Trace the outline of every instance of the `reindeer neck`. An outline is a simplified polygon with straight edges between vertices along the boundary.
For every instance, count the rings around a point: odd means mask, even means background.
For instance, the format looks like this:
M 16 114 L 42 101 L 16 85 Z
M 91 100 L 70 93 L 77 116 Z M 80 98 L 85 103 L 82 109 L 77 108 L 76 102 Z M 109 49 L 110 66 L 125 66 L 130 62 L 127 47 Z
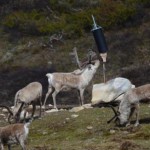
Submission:
M 92 79 L 94 75 L 96 72 L 96 70 L 90 71 L 89 72 L 88 67 L 81 75 L 82 80 L 85 80 L 85 82 L 89 83 Z

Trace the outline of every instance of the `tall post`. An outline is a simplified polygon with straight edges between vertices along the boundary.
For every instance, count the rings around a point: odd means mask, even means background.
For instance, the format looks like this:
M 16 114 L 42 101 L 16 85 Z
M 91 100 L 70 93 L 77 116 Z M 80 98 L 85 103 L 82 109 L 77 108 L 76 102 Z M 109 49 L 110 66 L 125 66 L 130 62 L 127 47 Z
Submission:
M 95 21 L 94 17 L 92 14 L 93 24 L 93 29 L 91 30 L 93 34 L 97 47 L 99 54 L 99 55 L 101 58 L 103 62 L 103 70 L 104 82 L 106 82 L 105 71 L 106 71 L 105 66 L 107 55 L 108 48 L 106 42 L 103 31 L 101 26 L 97 26 L 96 22 Z

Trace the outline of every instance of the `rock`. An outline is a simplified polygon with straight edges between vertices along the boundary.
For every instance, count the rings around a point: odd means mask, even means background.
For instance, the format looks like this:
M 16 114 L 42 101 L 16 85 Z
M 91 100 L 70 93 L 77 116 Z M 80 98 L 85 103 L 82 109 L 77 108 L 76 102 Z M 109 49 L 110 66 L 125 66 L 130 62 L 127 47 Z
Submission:
M 71 112 L 78 112 L 84 109 L 84 107 L 82 106 L 78 106 L 80 107 L 75 107 L 68 111 Z
M 71 118 L 76 118 L 80 115 L 74 114 L 73 114 L 72 113 Z
M 66 111 L 66 109 L 61 109 L 58 111 Z
M 91 105 L 91 103 L 87 104 L 84 104 L 83 107 L 87 109 L 92 108 L 93 108 Z
M 52 65 L 53 64 L 52 61 L 48 61 L 47 63 L 48 65 Z
M 84 109 L 94 108 L 91 106 L 91 103 L 87 104 L 82 105 L 84 106 L 75 107 L 69 110 L 71 112 L 78 112 Z
M 49 133 L 47 131 L 42 131 L 44 132 L 41 134 L 45 135 Z
M 123 131 L 123 134 L 128 134 L 130 132 L 126 131 Z
M 45 111 L 47 113 L 58 112 L 58 109 L 53 109 Z
M 0 114 L 1 117 L 6 117 L 5 114 Z
M 4 55 L 3 56 L 1 60 L 1 62 L 5 62 L 12 59 L 13 58 L 13 54 L 10 52 L 8 52 Z
M 8 110 L 4 108 L 5 109 L 2 109 L 3 114 L 4 113 L 7 113 L 8 111 Z
M 67 121 L 68 121 L 71 119 L 69 118 L 64 119 Z
M 86 127 L 88 130 L 92 130 L 94 128 L 92 126 L 88 126 Z
M 114 134 L 116 131 L 112 129 L 110 131 L 111 134 Z
M 66 118 L 64 123 L 68 123 L 70 120 L 70 118 Z

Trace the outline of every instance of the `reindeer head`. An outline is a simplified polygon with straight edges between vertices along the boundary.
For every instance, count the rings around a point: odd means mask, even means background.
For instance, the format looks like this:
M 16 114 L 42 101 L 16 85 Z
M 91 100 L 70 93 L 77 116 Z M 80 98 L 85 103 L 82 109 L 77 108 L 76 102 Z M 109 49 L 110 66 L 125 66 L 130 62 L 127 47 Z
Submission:
M 3 107 L 7 109 L 9 113 L 8 117 L 8 121 L 10 124 L 13 120 L 13 122 L 18 122 L 20 119 L 20 114 L 22 110 L 24 103 L 21 103 L 17 104 L 17 106 L 13 106 L 15 107 L 11 108 L 5 105 L 0 105 L 0 107 Z
M 100 64 L 100 61 L 98 60 L 94 60 L 96 61 L 92 61 L 87 64 L 87 66 L 88 70 L 93 72 L 93 71 L 97 72 L 96 71 Z
M 125 126 L 128 121 L 129 116 L 131 111 L 130 107 L 125 107 L 127 108 L 123 107 L 120 107 L 118 111 L 117 111 L 112 107 L 111 107 L 113 110 L 115 114 L 116 115 L 107 122 L 109 123 L 113 120 L 115 119 L 115 122 L 117 126 Z
M 122 126 L 126 125 L 128 121 L 129 116 L 131 111 L 131 108 L 129 107 L 125 107 L 121 106 L 119 109 L 119 115 L 117 116 L 117 120 L 116 124 Z
M 74 58 L 73 61 L 73 62 L 77 62 L 76 63 L 80 70 L 81 70 L 87 67 L 88 65 L 89 69 L 91 68 L 91 64 L 94 65 L 95 63 L 95 68 L 97 66 L 98 67 L 100 63 L 101 62 L 96 59 L 98 59 L 96 53 L 90 49 L 89 49 L 87 54 L 87 58 L 85 58 L 81 61 L 79 61 L 78 52 L 77 54 L 77 49 L 76 47 L 73 48 L 73 52 L 70 53 L 70 56 Z
M 130 114 L 130 110 L 129 106 L 127 110 L 126 108 L 126 112 L 123 107 L 123 109 L 121 108 L 120 107 L 118 111 L 117 111 L 111 106 L 110 106 L 115 114 L 115 116 L 110 119 L 107 123 L 109 123 L 115 119 L 115 124 L 118 126 L 122 126 L 127 125 L 125 124 L 129 121 L 128 120 Z

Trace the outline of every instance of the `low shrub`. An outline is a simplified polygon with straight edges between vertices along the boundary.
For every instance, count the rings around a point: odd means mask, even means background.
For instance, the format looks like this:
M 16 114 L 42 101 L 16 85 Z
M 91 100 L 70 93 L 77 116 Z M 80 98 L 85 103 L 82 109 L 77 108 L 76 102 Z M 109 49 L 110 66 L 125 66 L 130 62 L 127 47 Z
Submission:
M 90 1 L 86 3 L 86 7 L 81 5 L 80 7 L 75 1 L 71 0 L 64 1 L 64 0 L 59 1 L 53 0 L 44 0 L 45 4 L 41 3 L 41 8 L 33 9 L 29 11 L 19 10 L 14 11 L 6 16 L 3 20 L 3 25 L 5 28 L 18 30 L 29 35 L 39 35 L 46 34 L 46 35 L 62 31 L 66 32 L 68 37 L 77 37 L 82 36 L 84 32 L 89 32 L 91 29 L 93 24 L 91 16 L 93 14 L 95 17 L 97 23 L 106 29 L 110 29 L 115 26 L 124 26 L 128 22 L 133 22 L 136 20 L 140 20 L 134 16 L 136 16 L 140 13 L 137 11 L 143 12 L 141 10 L 143 6 L 149 4 L 149 0 L 134 0 L 120 1 L 104 0 L 100 1 L 96 0 L 94 2 Z M 37 4 L 38 6 L 40 1 L 32 0 L 33 5 Z M 79 1 L 80 4 L 85 3 L 84 0 Z M 21 4 L 23 5 L 23 1 Z

